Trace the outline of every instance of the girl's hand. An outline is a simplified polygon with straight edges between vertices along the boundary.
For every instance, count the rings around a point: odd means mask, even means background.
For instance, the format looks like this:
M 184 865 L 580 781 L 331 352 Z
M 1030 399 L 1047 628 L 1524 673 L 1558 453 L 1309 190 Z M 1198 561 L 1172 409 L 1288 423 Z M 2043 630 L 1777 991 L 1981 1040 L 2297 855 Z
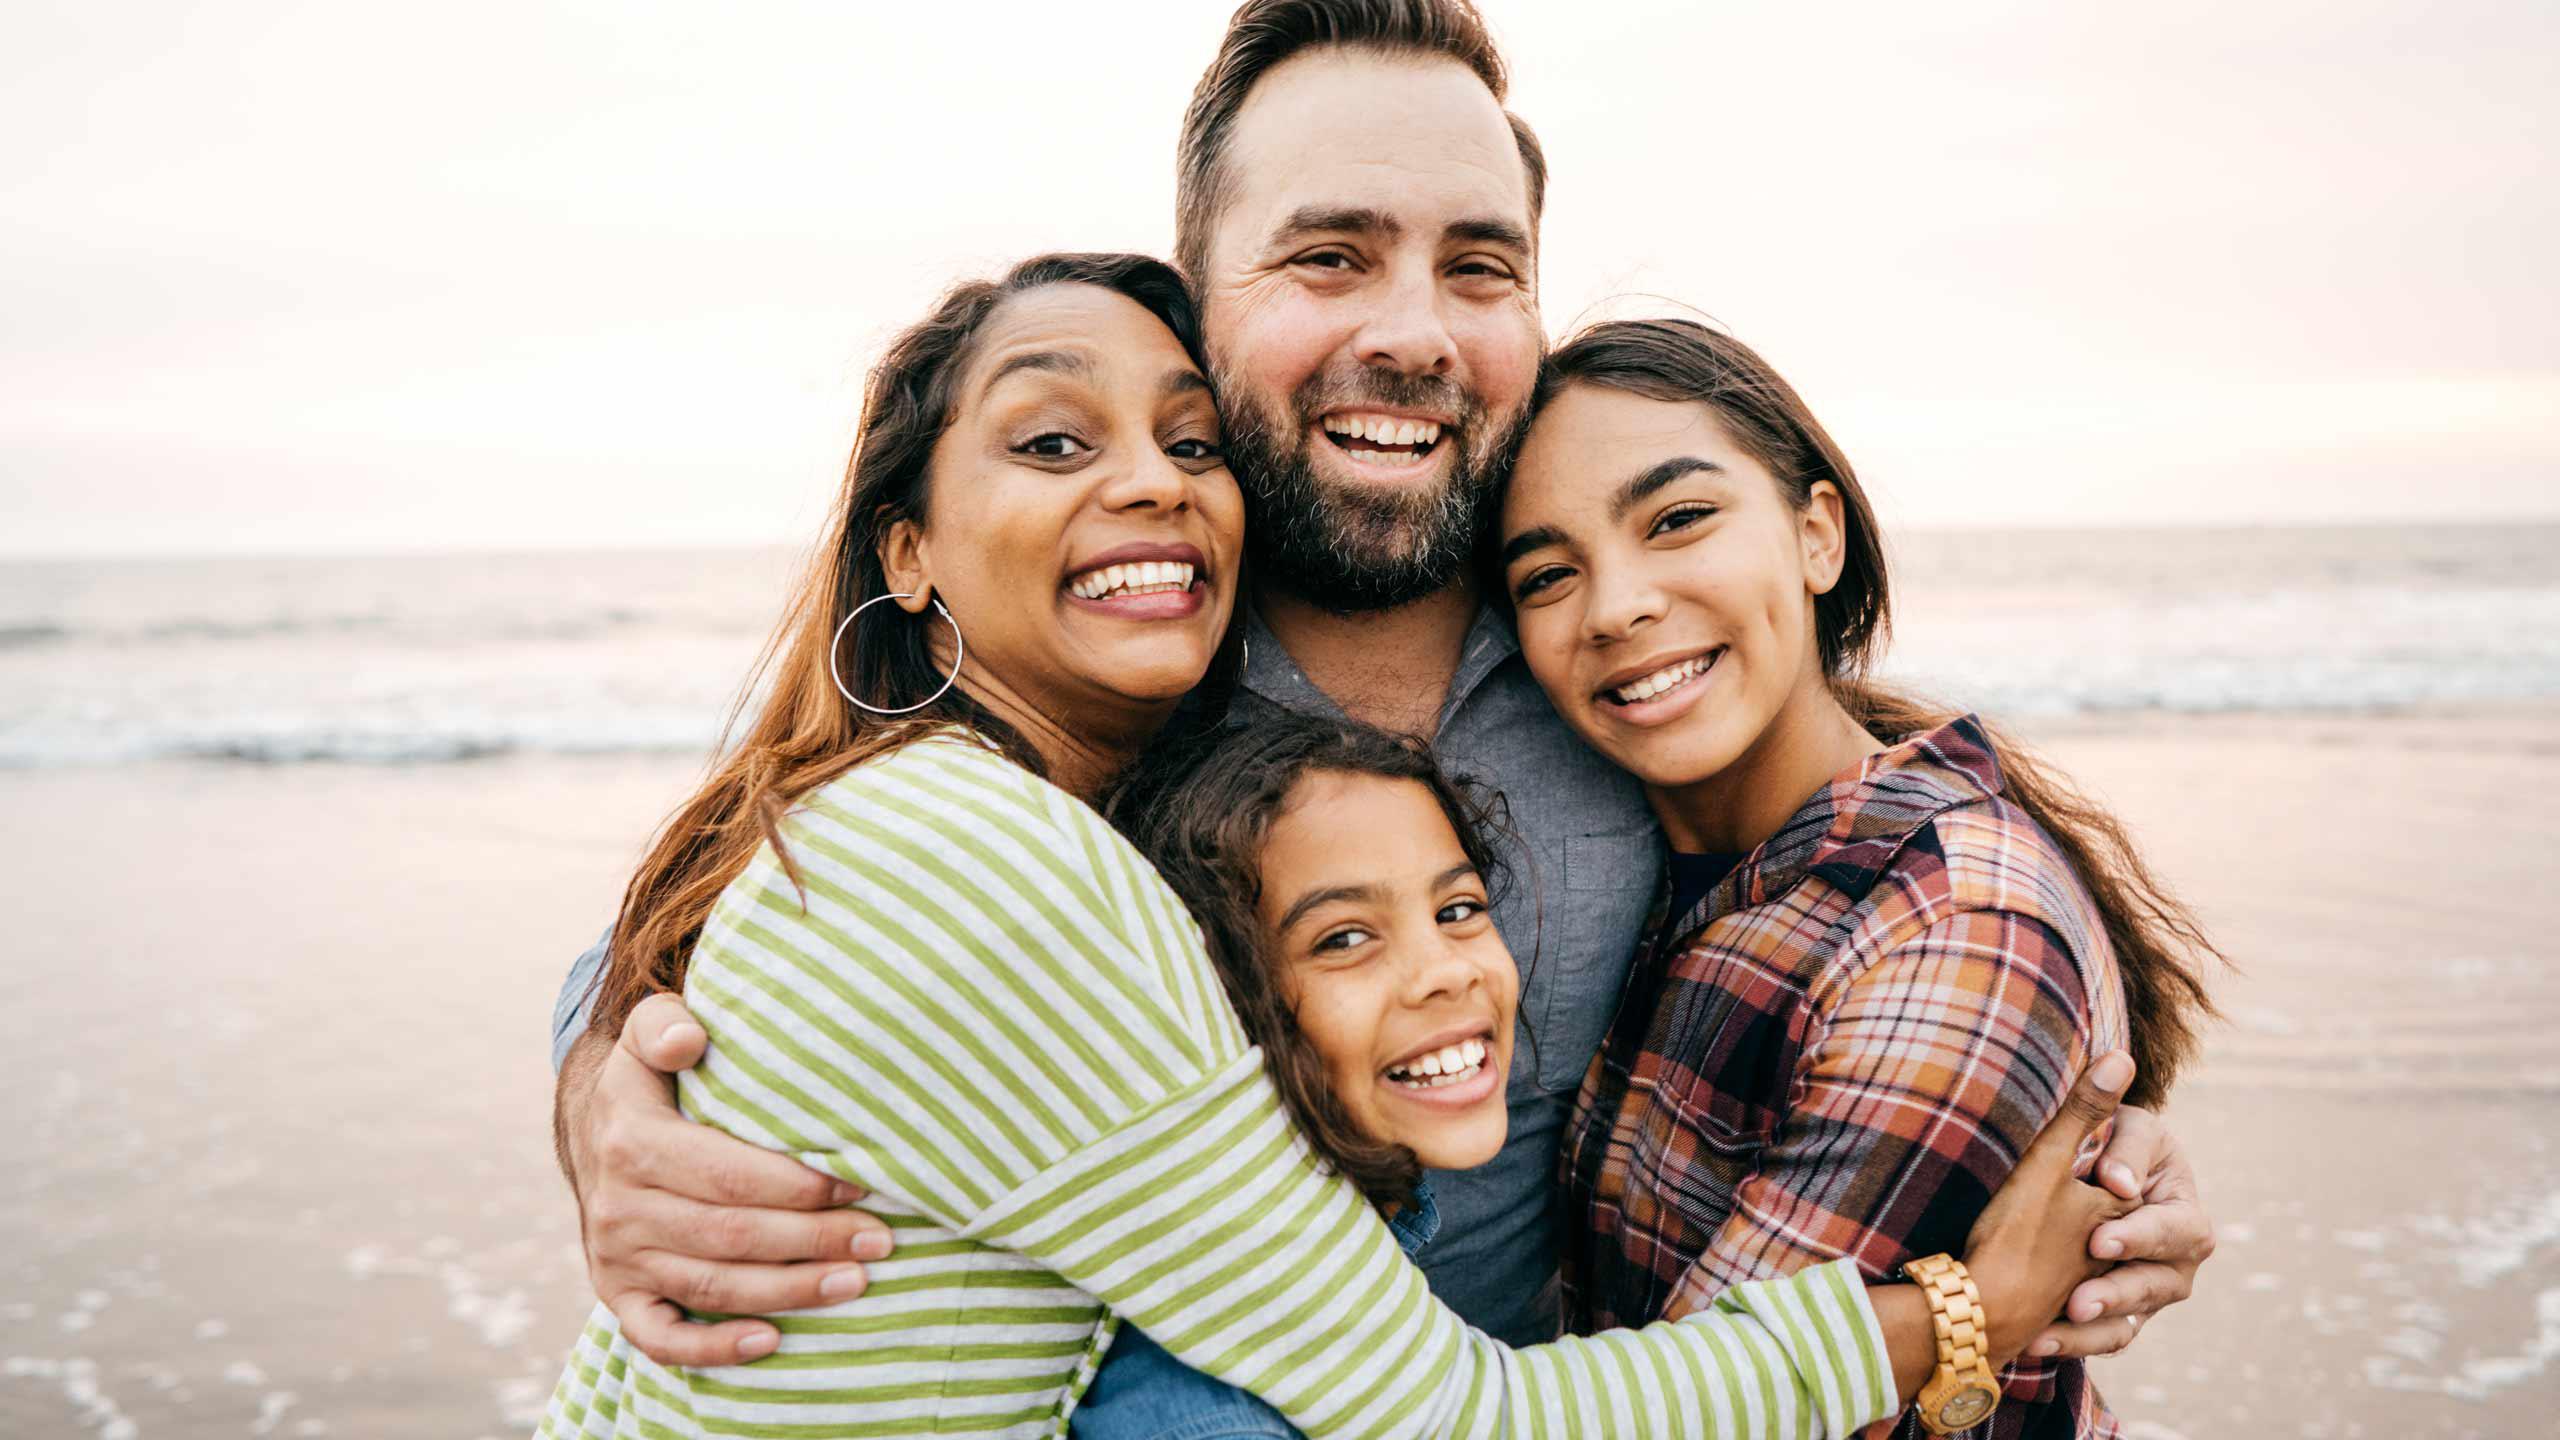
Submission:
M 2111 1266 L 2090 1256 L 2090 1234 L 2096 1226 L 2129 1213 L 2138 1204 L 2074 1177 L 2077 1158 L 2089 1139 L 2111 1118 L 2134 1073 L 2130 1054 L 2116 1050 L 2086 1066 L 2060 1111 L 2035 1140 L 1973 1226 L 1963 1260 L 1978 1289 L 1988 1321 L 1992 1365 L 2004 1366 L 2059 1315 L 2076 1286 Z

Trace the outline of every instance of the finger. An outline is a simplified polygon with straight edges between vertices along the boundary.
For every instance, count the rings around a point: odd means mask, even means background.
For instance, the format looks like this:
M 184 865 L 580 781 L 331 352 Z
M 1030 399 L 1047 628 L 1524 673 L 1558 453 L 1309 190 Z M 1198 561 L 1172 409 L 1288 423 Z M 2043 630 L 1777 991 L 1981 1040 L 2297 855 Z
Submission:
M 688 1069 L 698 1062 L 707 1046 L 707 1034 L 675 995 L 662 993 L 648 996 L 627 1016 L 619 1039 L 622 1047 L 660 1074 L 672 1074 Z
M 635 1293 L 608 1303 L 626 1339 L 660 1365 L 710 1367 L 745 1363 L 773 1353 L 779 1344 L 779 1331 L 768 1322 L 746 1318 L 707 1325 L 688 1321 L 675 1305 Z
M 2144 1316 L 2188 1298 L 2192 1292 L 2192 1272 L 2161 1264 L 2130 1264 L 2115 1267 L 2075 1288 L 2065 1305 L 2064 1320 L 2080 1323 Z
M 2128 1347 L 2139 1334 L 2141 1317 L 2128 1316 L 2109 1318 L 2086 1324 L 2063 1323 L 2050 1327 L 2029 1344 L 2027 1354 L 2038 1359 L 2083 1359 L 2115 1354 Z
M 809 1263 L 790 1265 L 712 1263 L 665 1250 L 643 1253 L 635 1267 L 655 1293 L 693 1312 L 723 1315 L 754 1315 L 815 1308 L 855 1298 L 867 1288 L 868 1276 L 863 1265 Z
M 600 1227 L 618 1254 L 658 1249 L 713 1262 L 789 1263 L 807 1261 L 878 1260 L 890 1254 L 894 1240 L 886 1224 L 868 1213 L 846 1209 L 807 1211 L 707 1204 L 662 1190 L 640 1190 L 627 1209 L 612 1214 Z
M 2133 1064 L 2129 1053 L 2113 1050 L 2084 1068 L 2059 1111 L 2032 1142 L 2017 1167 L 2018 1172 L 2041 1172 L 2040 1179 L 2047 1184 L 2071 1174 L 2080 1150 L 2090 1135 L 2115 1114 L 2117 1103 L 2132 1080 Z
M 2142 1206 L 2104 1224 L 2091 1234 L 2091 1254 L 2099 1258 L 2132 1261 L 2152 1261 L 2192 1268 L 2210 1256 L 2216 1246 L 2212 1224 L 2199 1207 L 2189 1203 L 2155 1203 Z
M 861 1197 L 861 1188 L 709 1127 L 688 1121 L 671 1109 L 652 1112 L 609 1128 L 603 1144 L 607 1162 L 624 1181 L 662 1189 L 678 1196 L 715 1205 L 807 1210 L 841 1206 Z

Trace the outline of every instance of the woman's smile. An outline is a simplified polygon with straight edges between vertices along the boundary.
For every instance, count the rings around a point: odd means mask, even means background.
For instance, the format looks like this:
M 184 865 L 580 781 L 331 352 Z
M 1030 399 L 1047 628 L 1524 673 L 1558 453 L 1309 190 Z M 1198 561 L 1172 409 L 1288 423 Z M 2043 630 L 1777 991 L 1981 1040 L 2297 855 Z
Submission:
M 1119 546 L 1080 564 L 1066 579 L 1061 589 L 1073 605 L 1097 614 L 1135 621 L 1188 618 L 1200 610 L 1211 579 L 1208 563 L 1198 548 L 1188 545 L 1138 543 Z

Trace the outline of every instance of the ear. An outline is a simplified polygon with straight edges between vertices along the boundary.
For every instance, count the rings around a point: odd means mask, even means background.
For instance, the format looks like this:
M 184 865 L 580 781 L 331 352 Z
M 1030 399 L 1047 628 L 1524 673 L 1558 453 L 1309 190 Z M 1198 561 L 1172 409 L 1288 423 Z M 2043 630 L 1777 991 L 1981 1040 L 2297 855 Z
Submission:
M 1837 487 L 1828 480 L 1815 482 L 1798 516 L 1807 592 L 1814 595 L 1826 595 L 1837 585 L 1845 564 L 1845 503 Z
M 877 548 L 890 593 L 909 597 L 893 602 L 909 614 L 921 614 L 927 609 L 932 593 L 931 570 L 925 532 L 913 519 L 902 518 L 891 522 L 882 533 Z

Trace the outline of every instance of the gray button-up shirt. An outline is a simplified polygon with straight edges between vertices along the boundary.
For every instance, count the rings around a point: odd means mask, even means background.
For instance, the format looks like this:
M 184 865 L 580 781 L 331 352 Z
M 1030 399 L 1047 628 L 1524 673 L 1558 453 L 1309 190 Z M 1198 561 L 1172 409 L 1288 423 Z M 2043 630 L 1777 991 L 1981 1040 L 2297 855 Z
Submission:
M 1498 1157 L 1476 1170 L 1430 1174 L 1442 1224 L 1418 1257 L 1435 1292 L 1472 1324 L 1515 1345 L 1549 1340 L 1557 1333 L 1557 1154 L 1580 1085 L 1621 993 L 1661 863 L 1661 837 L 1637 783 L 1573 737 L 1530 675 L 1508 622 L 1488 608 L 1474 620 L 1438 720 L 1435 749 L 1444 768 L 1501 792 L 1518 835 L 1494 839 L 1512 881 L 1492 906 L 1496 926 L 1522 969 L 1520 1023 L 1508 1093 L 1511 1129 Z M 1339 706 L 1309 680 L 1255 613 L 1247 615 L 1250 655 L 1234 715 L 1245 723 L 1272 708 L 1340 716 Z M 584 1026 L 606 946 L 602 939 L 573 965 L 554 1010 L 554 1068 Z

